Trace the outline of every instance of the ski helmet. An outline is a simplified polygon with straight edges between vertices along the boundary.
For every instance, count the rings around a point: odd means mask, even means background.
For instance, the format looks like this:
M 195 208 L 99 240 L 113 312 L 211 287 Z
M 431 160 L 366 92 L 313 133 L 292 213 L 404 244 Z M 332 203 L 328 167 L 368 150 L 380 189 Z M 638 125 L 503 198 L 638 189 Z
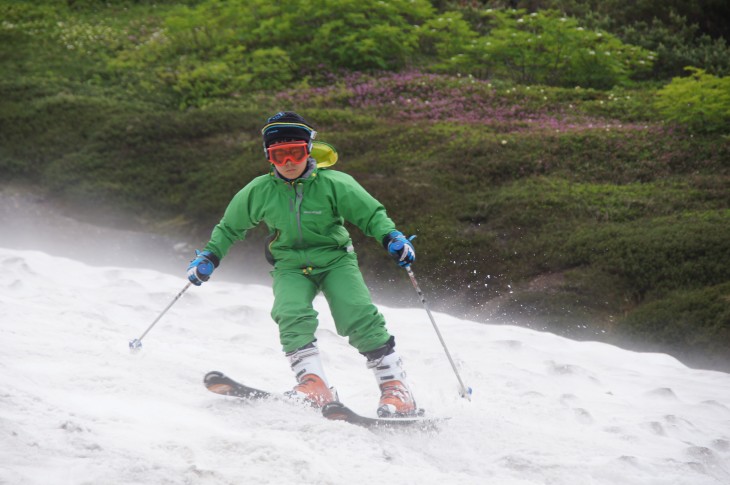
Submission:
M 263 142 L 264 152 L 273 143 L 279 141 L 302 140 L 308 142 L 309 146 L 309 150 L 311 153 L 311 144 L 316 135 L 314 128 L 306 122 L 306 120 L 295 112 L 282 111 L 267 119 L 266 125 L 262 129 Z

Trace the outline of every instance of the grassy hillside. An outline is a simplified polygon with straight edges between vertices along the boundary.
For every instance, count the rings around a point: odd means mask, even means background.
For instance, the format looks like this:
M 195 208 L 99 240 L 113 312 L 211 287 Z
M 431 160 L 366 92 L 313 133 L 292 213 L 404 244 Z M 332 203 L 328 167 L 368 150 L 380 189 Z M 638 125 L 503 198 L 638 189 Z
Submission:
M 187 94 L 156 84 L 142 72 L 119 67 L 130 60 L 130 47 L 150 40 L 176 6 L 133 3 L 114 8 L 91 2 L 80 6 L 20 6 L 6 2 L 0 38 L 0 166 L 7 181 L 24 181 L 47 189 L 50 195 L 85 210 L 125 211 L 150 227 L 165 230 L 173 226 L 202 241 L 236 191 L 268 167 L 262 156 L 259 131 L 265 118 L 280 109 L 295 109 L 316 125 L 321 139 L 336 146 L 342 159 L 335 168 L 352 174 L 385 205 L 404 233 L 417 234 L 417 273 L 435 307 L 481 319 L 493 316 L 579 338 L 613 341 L 641 349 L 669 351 L 693 365 L 730 369 L 730 141 L 726 135 L 696 131 L 663 121 L 654 106 L 659 82 L 631 83 L 609 89 L 518 84 L 505 78 L 482 78 L 415 65 L 394 71 L 333 70 L 282 83 L 274 89 L 257 88 L 209 98 L 197 107 L 180 102 Z M 363 269 L 375 289 L 396 286 L 407 291 L 408 283 L 376 245 L 353 230 Z M 259 257 L 262 229 L 251 234 L 251 250 Z

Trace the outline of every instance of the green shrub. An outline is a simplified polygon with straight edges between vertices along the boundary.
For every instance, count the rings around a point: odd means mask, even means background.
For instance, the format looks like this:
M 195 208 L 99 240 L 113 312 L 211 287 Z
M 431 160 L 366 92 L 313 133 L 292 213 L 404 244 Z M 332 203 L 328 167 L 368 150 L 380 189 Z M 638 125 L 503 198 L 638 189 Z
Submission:
M 34 178 L 42 174 L 48 163 L 83 148 L 95 131 L 109 119 L 121 113 L 137 109 L 110 96 L 73 94 L 70 84 L 51 80 L 23 77 L 0 83 L 0 143 L 3 147 L 3 154 L 0 158 L 0 165 L 9 175 L 17 174 Z M 20 171 L 13 160 L 25 160 L 25 168 Z
M 730 362 L 727 350 L 730 346 L 730 282 L 695 290 L 679 290 L 664 295 L 643 305 L 618 322 L 617 330 L 633 341 L 633 346 L 641 348 L 649 347 L 671 353 L 692 365 L 717 368 L 726 367 Z
M 595 27 L 610 28 L 634 24 L 640 22 L 650 23 L 655 19 L 668 25 L 673 22 L 672 17 L 686 18 L 689 24 L 697 24 L 700 32 L 716 37 L 728 36 L 730 29 L 727 23 L 719 20 L 726 18 L 728 13 L 727 3 L 721 0 L 644 0 L 633 2 L 620 0 L 489 0 L 489 4 L 501 4 L 508 3 L 520 8 L 543 9 L 556 9 L 570 15 L 590 20 Z
M 684 212 L 680 214 L 621 224 L 586 226 L 581 227 L 568 237 L 564 244 L 555 248 L 553 256 L 564 267 L 588 265 L 601 269 L 622 279 L 628 291 L 627 297 L 637 304 L 659 293 L 684 288 L 689 289 L 720 284 L 730 279 L 730 209 L 713 211 Z
M 730 47 L 723 37 L 713 38 L 706 34 L 701 34 L 696 24 L 688 24 L 686 18 L 670 12 L 668 20 L 664 21 L 655 18 L 650 22 L 641 21 L 619 27 L 618 35 L 627 42 L 641 46 L 656 53 L 656 57 L 651 75 L 653 79 L 668 79 L 674 76 L 682 76 L 685 66 L 695 66 L 713 74 L 721 76 L 730 74 Z
M 703 70 L 688 66 L 687 70 L 692 74 L 688 77 L 674 78 L 671 83 L 667 85 L 659 91 L 656 106 L 666 119 L 689 126 L 691 129 L 703 132 L 730 132 L 730 77 L 718 77 L 708 74 Z
M 495 228 L 525 227 L 537 232 L 552 228 L 565 228 L 575 225 L 577 221 L 616 223 L 627 222 L 645 218 L 671 214 L 679 210 L 695 207 L 701 208 L 707 205 L 704 192 L 684 182 L 661 181 L 656 183 L 635 183 L 623 185 L 569 181 L 556 176 L 550 177 L 540 177 L 520 179 L 493 190 L 488 194 L 478 192 L 464 196 L 464 207 L 473 207 L 468 220 L 478 219 Z
M 418 28 L 418 32 L 421 54 L 438 59 L 434 68 L 448 70 L 449 63 L 453 62 L 452 58 L 463 54 L 464 50 L 477 36 L 460 12 L 445 12 L 437 17 L 429 19 Z
M 727 17 L 729 10 L 721 2 L 712 0 L 699 2 L 668 2 L 661 0 L 650 0 L 638 2 L 628 2 L 616 0 L 541 0 L 493 1 L 487 3 L 494 8 L 524 8 L 531 12 L 553 9 L 561 12 L 565 17 L 576 17 L 584 28 L 594 31 L 610 32 L 625 43 L 641 47 L 654 53 L 652 69 L 638 72 L 636 78 L 641 79 L 665 80 L 681 74 L 685 66 L 696 66 L 716 75 L 727 75 L 730 71 L 730 46 L 727 42 L 730 32 L 726 24 L 716 20 Z M 479 10 L 473 7 L 465 7 L 463 2 L 446 2 L 454 5 L 477 31 L 484 35 L 488 32 Z
M 121 53 L 110 65 L 122 75 L 131 71 L 137 75 L 140 83 L 157 83 L 181 94 L 183 106 L 201 106 L 213 99 L 239 96 L 247 91 L 278 89 L 305 73 L 342 69 L 363 70 L 404 68 L 416 55 L 418 47 L 417 27 L 432 15 L 433 9 L 426 0 L 401 0 L 386 2 L 374 0 L 330 0 L 314 3 L 303 0 L 290 0 L 272 3 L 266 0 L 236 0 L 224 3 L 209 0 L 192 7 L 181 6 L 166 17 L 165 28 L 152 31 L 144 41 Z
M 626 83 L 630 77 L 651 67 L 652 53 L 641 48 L 622 43 L 617 37 L 605 32 L 588 30 L 580 26 L 577 20 L 564 17 L 556 11 L 540 11 L 527 14 L 524 10 L 494 11 L 487 12 L 485 19 L 491 23 L 492 27 L 488 34 L 481 37 L 465 50 L 464 55 L 454 59 L 454 67 L 481 77 L 496 77 L 509 78 L 524 84 L 543 84 L 573 87 L 577 85 L 605 89 Z

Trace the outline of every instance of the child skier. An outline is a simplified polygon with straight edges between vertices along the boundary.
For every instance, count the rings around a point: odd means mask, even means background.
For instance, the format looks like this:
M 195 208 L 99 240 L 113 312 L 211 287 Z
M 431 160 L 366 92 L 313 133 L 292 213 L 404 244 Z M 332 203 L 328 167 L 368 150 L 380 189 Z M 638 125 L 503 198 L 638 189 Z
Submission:
M 384 317 L 373 304 L 359 268 L 350 236 L 344 226 L 344 221 L 349 221 L 365 233 L 379 241 L 402 267 L 415 261 L 414 247 L 387 215 L 384 207 L 350 176 L 342 172 L 320 168 L 311 155 L 316 132 L 302 117 L 293 112 L 280 112 L 268 119 L 262 130 L 264 151 L 271 165 L 269 173 L 255 178 L 234 196 L 206 246 L 188 266 L 189 281 L 198 286 L 207 280 L 235 241 L 244 239 L 247 231 L 264 221 L 270 230 L 266 254 L 272 265 L 274 304 L 270 315 L 279 326 L 280 341 L 298 383 L 288 394 L 320 407 L 336 399 L 336 394 L 327 381 L 314 335 L 319 320 L 311 302 L 320 290 L 326 297 L 339 335 L 348 337 L 350 344 L 366 357 L 368 366 L 374 373 L 381 392 L 377 413 L 380 417 L 411 416 L 418 411 L 407 381 L 402 362 L 395 349 L 395 339 L 386 330 Z

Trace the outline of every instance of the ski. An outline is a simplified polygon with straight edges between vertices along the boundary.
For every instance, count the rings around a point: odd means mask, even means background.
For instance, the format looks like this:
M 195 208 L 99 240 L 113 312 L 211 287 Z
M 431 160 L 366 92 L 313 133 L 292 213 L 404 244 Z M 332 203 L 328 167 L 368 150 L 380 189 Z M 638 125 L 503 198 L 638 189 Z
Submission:
M 322 414 L 326 419 L 343 421 L 355 425 L 371 429 L 375 428 L 404 429 L 408 428 L 420 430 L 437 430 L 437 424 L 448 418 L 407 417 L 401 418 L 373 418 L 360 415 L 355 412 L 340 402 L 336 401 L 326 404 L 322 409 Z M 248 400 L 281 399 L 282 395 L 254 388 L 241 383 L 217 371 L 211 371 L 204 376 L 204 385 L 208 390 L 217 394 L 242 398 Z
M 340 402 L 335 401 L 327 404 L 322 408 L 322 415 L 328 419 L 342 421 L 367 428 L 378 428 L 401 429 L 407 428 L 423 430 L 436 430 L 439 423 L 444 421 L 446 418 L 403 417 L 385 418 L 375 418 L 363 416 L 358 414 Z
M 211 371 L 206 374 L 204 378 L 204 385 L 210 391 L 219 394 L 238 397 L 247 399 L 256 400 L 271 398 L 278 396 L 272 393 L 247 386 L 234 380 L 220 372 L 216 371 Z

